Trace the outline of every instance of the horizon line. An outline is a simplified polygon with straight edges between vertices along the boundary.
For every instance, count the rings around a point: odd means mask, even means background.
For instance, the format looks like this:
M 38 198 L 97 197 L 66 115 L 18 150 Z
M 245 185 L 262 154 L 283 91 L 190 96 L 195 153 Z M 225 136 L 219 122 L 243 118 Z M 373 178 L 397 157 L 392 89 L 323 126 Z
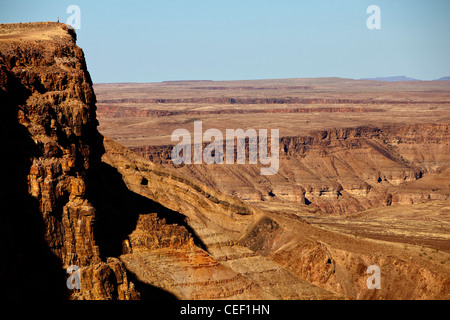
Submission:
M 93 82 L 93 84 L 132 84 L 155 83 L 185 82 L 227 82 L 250 81 L 278 80 L 288 80 L 311 79 L 331 79 L 363 81 L 395 82 L 422 82 L 445 81 L 450 81 L 450 76 L 444 76 L 440 78 L 436 79 L 428 80 L 419 79 L 406 76 L 384 76 L 361 78 L 352 78 L 332 76 L 326 77 L 299 77 L 277 78 L 269 78 L 247 79 L 235 79 L 221 80 L 199 79 L 185 79 L 171 80 L 149 81 L 124 81 L 114 82 L 116 81 L 108 82 Z M 399 78 L 406 79 L 408 80 L 395 80 Z

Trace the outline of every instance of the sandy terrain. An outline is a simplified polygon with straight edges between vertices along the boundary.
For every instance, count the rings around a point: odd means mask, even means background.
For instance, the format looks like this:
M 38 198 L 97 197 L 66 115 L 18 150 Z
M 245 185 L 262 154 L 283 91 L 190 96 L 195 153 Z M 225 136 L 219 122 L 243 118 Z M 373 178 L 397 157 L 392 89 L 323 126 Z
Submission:
M 95 84 L 94 88 L 98 101 L 97 105 L 101 132 L 126 146 L 159 145 L 171 144 L 170 140 L 171 134 L 176 128 L 186 128 L 191 131 L 193 120 L 202 120 L 204 129 L 217 127 L 220 131 L 229 128 L 278 128 L 281 136 L 295 136 L 312 130 L 386 124 L 391 123 L 449 123 L 450 82 L 442 81 L 389 83 L 376 81 L 329 78 L 320 79 L 293 79 L 217 82 L 171 82 L 140 84 Z

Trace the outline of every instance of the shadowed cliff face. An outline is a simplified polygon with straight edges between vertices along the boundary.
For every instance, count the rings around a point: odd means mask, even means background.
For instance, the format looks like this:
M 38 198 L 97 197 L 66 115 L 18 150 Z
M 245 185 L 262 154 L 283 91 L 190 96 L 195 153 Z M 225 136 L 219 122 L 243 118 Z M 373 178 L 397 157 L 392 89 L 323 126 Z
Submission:
M 96 221 L 94 229 L 96 242 L 100 248 L 101 255 L 104 259 L 109 256 L 119 256 L 124 252 L 123 243 L 135 229 L 140 216 L 152 213 L 156 215 L 155 221 L 164 220 L 164 224 L 181 226 L 176 230 L 168 233 L 181 244 L 194 243 L 201 248 L 205 248 L 203 242 L 196 236 L 194 231 L 187 225 L 185 216 L 175 211 L 168 209 L 159 203 L 131 191 L 128 188 L 124 182 L 121 174 L 113 167 L 103 161 L 100 165 L 93 169 L 89 176 L 89 184 L 87 190 L 89 198 L 96 210 Z
M 134 286 L 127 278 L 127 271 L 121 262 L 112 256 L 99 255 L 101 248 L 97 245 L 93 228 L 98 215 L 87 191 L 90 187 L 88 176 L 93 169 L 101 167 L 101 156 L 103 152 L 103 138 L 98 132 L 95 111 L 95 97 L 82 50 L 75 45 L 75 33 L 62 24 L 52 23 L 0 25 L 0 57 L 1 145 L 3 152 L 0 165 L 4 178 L 0 192 L 2 209 L 0 218 L 1 236 L 0 251 L 2 255 L 0 273 L 2 286 L 0 295 L 15 299 L 32 298 L 83 299 L 137 299 L 139 295 Z M 71 264 L 81 268 L 81 289 L 69 291 L 66 285 L 66 270 Z M 159 289 L 151 291 L 151 286 L 141 284 L 136 280 L 140 287 L 156 295 Z M 98 210 L 103 213 L 101 205 Z M 105 254 L 109 252 L 105 246 Z
M 2 172 L 6 172 L 8 184 L 2 196 L 9 208 L 2 212 L 6 237 L 1 249 L 7 251 L 2 262 L 6 268 L 16 269 L 17 277 L 4 292 L 11 290 L 17 294 L 12 298 L 25 298 L 31 295 L 24 281 L 37 290 L 36 298 L 51 297 L 67 298 L 84 297 L 89 286 L 97 286 L 96 290 L 92 290 L 88 293 L 97 298 L 112 298 L 117 295 L 117 285 L 110 281 L 111 268 L 100 260 L 91 229 L 96 211 L 85 197 L 85 177 L 90 166 L 97 164 L 101 150 L 101 137 L 96 130 L 95 99 L 82 52 L 75 44 L 74 34 L 62 24 L 43 24 L 5 25 L 0 26 L 0 49 L 2 112 L 6 114 L 2 119 L 2 149 L 8 152 L 2 156 Z M 70 265 L 76 265 L 82 268 L 83 278 L 81 292 L 69 292 L 65 282 L 65 269 Z M 101 271 L 88 273 L 95 266 L 100 267 Z M 35 286 L 30 278 L 33 274 L 38 280 Z M 1 277 L 8 277 L 10 272 L 4 272 Z
M 19 105 L 23 104 L 29 92 L 11 73 L 5 64 L 4 60 L 0 56 L 0 118 L 2 122 L 0 129 L 0 146 L 2 153 L 0 160 L 0 166 L 2 174 L 2 182 L 0 186 L 0 257 L 0 280 L 2 284 L 0 292 L 0 299 L 18 299 L 38 297 L 46 299 L 66 299 L 69 295 L 65 282 L 65 276 L 60 259 L 51 251 L 44 238 L 46 230 L 45 222 L 39 212 L 39 204 L 38 200 L 29 195 L 27 177 L 31 163 L 31 158 L 38 155 L 39 151 L 27 129 L 18 122 Z M 33 295 L 29 294 L 32 289 Z

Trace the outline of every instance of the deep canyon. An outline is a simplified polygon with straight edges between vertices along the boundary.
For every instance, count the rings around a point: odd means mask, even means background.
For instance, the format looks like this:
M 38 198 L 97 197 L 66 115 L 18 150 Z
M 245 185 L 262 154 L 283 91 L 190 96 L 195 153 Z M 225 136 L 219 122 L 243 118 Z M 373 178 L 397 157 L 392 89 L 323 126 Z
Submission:
M 61 23 L 0 24 L 1 171 L 5 175 L 1 186 L 0 247 L 0 298 L 108 299 L 450 299 L 450 182 L 449 121 L 450 85 L 445 81 L 388 83 L 333 78 L 238 81 L 180 81 L 144 84 L 92 84 L 83 52 L 76 44 L 76 33 Z M 256 165 L 172 165 L 170 136 L 175 128 L 190 128 L 198 118 L 205 123 L 205 128 L 280 128 L 280 169 L 275 176 L 262 176 Z M 382 289 L 367 289 L 367 268 L 370 264 L 381 267 Z M 80 266 L 81 287 L 71 291 L 66 285 L 66 269 L 72 265 Z M 28 273 L 32 261 L 35 274 Z

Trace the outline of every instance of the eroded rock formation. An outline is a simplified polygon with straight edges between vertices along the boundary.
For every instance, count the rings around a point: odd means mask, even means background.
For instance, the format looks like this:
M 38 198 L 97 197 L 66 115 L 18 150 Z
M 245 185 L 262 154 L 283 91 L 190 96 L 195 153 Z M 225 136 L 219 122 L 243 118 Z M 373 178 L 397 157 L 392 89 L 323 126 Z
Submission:
M 185 165 L 181 167 L 174 165 L 171 160 L 172 146 L 150 146 L 134 147 L 130 149 L 153 161 L 169 168 L 176 168 L 180 173 L 193 179 L 207 183 L 210 187 L 254 204 L 275 203 L 283 205 L 307 205 L 323 213 L 347 214 L 374 207 L 401 204 L 420 203 L 429 200 L 448 199 L 450 195 L 449 185 L 435 177 L 446 175 L 450 161 L 450 153 L 448 124 L 422 124 L 418 125 L 404 125 L 381 127 L 362 127 L 313 131 L 308 135 L 293 137 L 280 137 L 280 168 L 277 175 L 260 177 L 259 166 L 251 165 Z
M 251 211 L 246 216 L 236 213 L 215 214 L 207 208 L 218 201 L 211 202 L 211 196 L 229 199 L 226 195 L 216 193 L 212 188 L 187 178 L 180 178 L 178 170 L 162 168 L 109 139 L 105 139 L 106 152 L 102 159 L 120 172 L 128 188 L 139 194 L 161 202 L 171 209 L 180 208 L 187 218 L 187 222 L 212 258 L 236 272 L 245 274 L 250 279 L 263 290 L 265 298 L 289 299 L 330 299 L 334 297 L 304 285 L 299 279 L 303 280 L 345 297 L 357 299 L 447 299 L 450 291 L 448 253 L 436 251 L 434 259 L 423 255 L 422 247 L 411 245 L 407 248 L 398 243 L 390 243 L 327 230 L 307 222 L 300 214 L 307 216 L 312 214 L 305 205 L 294 211 L 280 205 L 255 207 L 246 205 Z M 178 270 L 180 257 L 190 257 L 187 253 L 165 254 L 152 250 L 139 251 L 136 258 L 129 254 L 122 256 L 128 267 L 151 283 L 158 277 L 146 274 L 144 266 L 152 266 L 163 274 L 172 274 Z M 375 264 L 382 268 L 384 290 L 369 290 L 366 285 L 367 267 Z M 179 279 L 167 279 L 166 286 L 181 297 L 186 297 L 179 289 Z M 235 291 L 233 298 L 255 298 L 255 292 L 246 290 L 247 294 L 239 295 Z M 161 263 L 157 267 L 152 261 L 156 255 Z M 220 298 L 212 294 L 216 291 L 210 290 L 209 297 Z M 344 227 L 351 222 L 343 220 Z M 241 201 L 234 199 L 236 205 Z
M 75 45 L 75 33 L 65 25 L 57 23 L 6 24 L 0 27 L 0 91 L 2 122 L 2 145 L 1 170 L 6 175 L 1 190 L 1 253 L 0 277 L 2 298 L 22 299 L 26 297 L 60 299 L 158 299 L 170 298 L 203 299 L 238 298 L 248 299 L 285 298 L 337 298 L 334 294 L 300 279 L 275 263 L 257 255 L 233 242 L 250 227 L 256 216 L 253 209 L 238 200 L 221 194 L 150 164 L 146 168 L 146 176 L 136 175 L 135 168 L 132 152 L 120 146 L 105 154 L 102 137 L 97 130 L 95 97 L 82 50 Z M 66 270 L 72 265 L 80 268 L 80 290 L 67 286 Z M 245 263 L 227 265 L 230 260 L 260 259 L 256 265 Z M 210 250 L 219 250 L 223 254 L 212 256 Z M 179 212 L 188 213 L 191 224 L 185 222 L 189 219 Z M 146 190 L 142 193 L 134 184 Z
M 2 167 L 2 172 L 6 172 L 9 182 L 17 187 L 9 192 L 9 185 L 1 186 L 7 207 L 1 214 L 11 229 L 21 229 L 20 223 L 40 231 L 42 239 L 34 239 L 23 230 L 23 246 L 33 247 L 33 241 L 43 241 L 42 246 L 48 245 L 47 255 L 29 261 L 24 247 L 17 247 L 14 238 L 21 235 L 12 235 L 10 246 L 6 248 L 7 252 L 2 258 L 17 254 L 24 254 L 31 269 L 36 271 L 35 277 L 40 277 L 38 270 L 51 258 L 61 269 L 56 272 L 63 279 L 61 272 L 73 264 L 81 268 L 81 289 L 70 293 L 61 279 L 57 286 L 68 297 L 80 299 L 133 299 L 140 296 L 128 280 L 121 262 L 117 259 L 101 260 L 92 225 L 98 216 L 87 195 L 87 176 L 92 167 L 98 166 L 102 149 L 102 137 L 98 132 L 95 111 L 95 97 L 82 50 L 75 45 L 76 34 L 65 25 L 49 23 L 2 25 L 0 29 L 1 108 L 8 118 L 2 117 L 2 138 L 7 146 L 11 144 L 12 148 L 3 147 L 2 160 L 8 161 Z M 11 268 L 19 268 L 14 281 L 6 288 L 5 292 L 12 291 L 19 297 L 28 295 L 27 290 L 20 285 L 23 281 L 22 277 L 29 272 L 26 264 L 17 266 L 17 260 L 6 258 L 4 265 L 2 276 L 8 277 Z M 38 292 L 58 296 L 62 292 L 53 292 L 47 287 L 55 284 L 54 279 L 45 277 L 47 271 L 42 276 L 43 286 L 30 284 Z M 26 208 L 22 212 L 20 204 L 27 200 Z M 17 155 L 23 157 L 18 163 L 13 160 Z

